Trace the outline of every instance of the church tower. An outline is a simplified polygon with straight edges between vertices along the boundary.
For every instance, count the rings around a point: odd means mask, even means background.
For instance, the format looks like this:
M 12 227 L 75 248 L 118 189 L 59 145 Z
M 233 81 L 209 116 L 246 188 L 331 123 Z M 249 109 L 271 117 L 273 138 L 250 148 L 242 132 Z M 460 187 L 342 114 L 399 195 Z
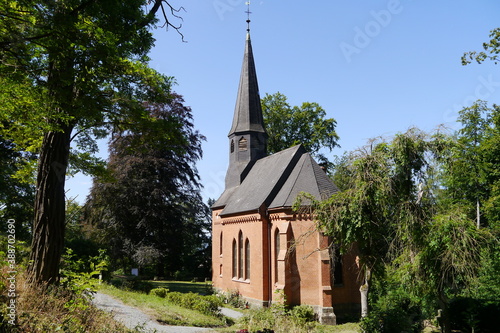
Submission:
M 260 100 L 257 78 L 252 49 L 249 29 L 247 29 L 246 43 L 237 97 L 232 126 L 228 135 L 229 139 L 229 165 L 226 176 L 225 183 L 226 190 L 240 185 L 254 164 L 257 160 L 266 156 L 267 152 L 267 135 L 264 124 Z

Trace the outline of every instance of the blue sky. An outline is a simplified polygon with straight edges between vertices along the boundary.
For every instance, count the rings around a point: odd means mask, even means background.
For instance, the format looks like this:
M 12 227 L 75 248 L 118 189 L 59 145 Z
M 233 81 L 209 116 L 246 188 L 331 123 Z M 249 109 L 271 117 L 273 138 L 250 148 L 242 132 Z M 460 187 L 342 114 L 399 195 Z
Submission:
M 328 117 L 336 118 L 341 148 L 334 150 L 329 156 L 338 155 L 364 145 L 368 139 L 380 136 L 388 137 L 414 126 L 430 132 L 443 123 L 452 130 L 458 128 L 455 122 L 459 110 L 477 99 L 500 104 L 500 64 L 487 63 L 462 66 L 460 58 L 465 51 L 481 50 L 482 43 L 489 40 L 489 31 L 500 26 L 500 2 L 496 0 L 447 0 L 441 1 L 419 0 L 291 1 L 255 1 L 251 2 L 251 35 L 261 97 L 279 91 L 287 96 L 291 105 L 298 105 L 306 101 L 319 103 L 327 112 Z M 217 198 L 223 191 L 228 159 L 228 133 L 232 120 L 244 47 L 246 28 L 245 0 L 210 0 L 186 1 L 172 0 L 174 6 L 184 6 L 187 12 L 181 12 L 185 44 L 175 31 L 158 28 L 155 32 L 156 45 L 151 53 L 151 66 L 162 73 L 175 77 L 178 84 L 174 90 L 184 96 L 187 105 L 192 107 L 195 127 L 208 138 L 203 144 L 203 159 L 196 164 L 204 184 L 203 197 Z M 91 183 L 91 178 L 78 175 L 67 182 L 68 195 L 83 203 Z M 106 145 L 102 144 L 101 154 L 106 157 Z

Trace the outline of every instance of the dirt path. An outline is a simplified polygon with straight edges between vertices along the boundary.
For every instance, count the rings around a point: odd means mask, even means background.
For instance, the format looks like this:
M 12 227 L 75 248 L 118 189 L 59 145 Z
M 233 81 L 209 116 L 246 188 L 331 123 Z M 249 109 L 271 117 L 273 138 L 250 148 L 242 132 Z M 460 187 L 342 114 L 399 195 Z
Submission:
M 207 332 L 213 331 L 210 328 L 205 328 L 161 325 L 155 320 L 140 310 L 134 307 L 126 305 L 122 302 L 108 295 L 101 293 L 96 293 L 94 296 L 93 302 L 98 308 L 112 313 L 117 321 L 121 322 L 127 327 L 131 329 L 140 328 L 142 332 L 173 333 L 184 333 Z

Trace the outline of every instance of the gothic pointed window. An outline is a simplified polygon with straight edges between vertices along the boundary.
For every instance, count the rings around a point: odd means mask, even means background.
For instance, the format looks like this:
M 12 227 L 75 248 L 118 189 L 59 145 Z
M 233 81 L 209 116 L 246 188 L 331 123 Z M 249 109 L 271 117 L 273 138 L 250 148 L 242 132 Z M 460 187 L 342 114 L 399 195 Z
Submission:
M 233 153 L 235 148 L 234 145 L 234 140 L 231 140 L 230 147 L 230 153 Z
M 238 253 L 238 278 L 243 278 L 243 266 L 244 262 L 243 261 L 243 236 L 241 231 L 239 232 L 238 243 L 239 250 Z
M 220 241 L 219 248 L 220 256 L 222 256 L 223 252 L 223 233 L 221 230 L 220 237 Z
M 232 248 L 232 273 L 233 279 L 237 278 L 237 244 L 235 239 L 233 239 Z
M 274 259 L 275 273 L 275 282 L 278 282 L 278 258 L 280 250 L 280 235 L 279 230 L 280 229 L 276 228 L 275 233 L 275 238 L 274 236 L 275 242 L 275 248 Z
M 239 151 L 246 151 L 248 149 L 248 145 L 247 138 L 246 140 L 243 136 L 239 141 L 239 143 L 238 141 Z
M 246 280 L 250 280 L 250 244 L 248 238 L 247 238 L 245 242 L 245 278 Z

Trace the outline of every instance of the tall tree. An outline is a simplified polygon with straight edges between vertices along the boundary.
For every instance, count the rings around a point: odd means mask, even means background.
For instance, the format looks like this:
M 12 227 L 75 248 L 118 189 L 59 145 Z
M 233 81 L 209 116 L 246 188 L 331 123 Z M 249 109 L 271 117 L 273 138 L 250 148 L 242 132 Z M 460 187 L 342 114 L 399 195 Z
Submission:
M 321 153 L 322 148 L 330 151 L 337 147 L 339 138 L 335 130 L 336 124 L 336 120 L 332 118 L 326 118 L 326 111 L 317 103 L 305 102 L 300 106 L 290 106 L 287 101 L 287 97 L 279 92 L 271 95 L 267 94 L 261 101 L 264 121 L 268 135 L 268 152 L 272 154 L 295 145 L 303 144 L 306 149 L 312 153 L 319 159 L 320 163 L 328 163 L 328 159 Z
M 492 239 L 488 230 L 477 229 L 471 209 L 475 206 L 478 186 L 475 176 L 479 173 L 480 179 L 493 177 L 499 173 L 491 170 L 492 162 L 482 152 L 488 151 L 491 127 L 484 125 L 478 133 L 476 125 L 481 122 L 475 109 L 465 109 L 462 114 L 472 112 L 469 116 L 460 118 L 465 124 L 459 136 L 449 136 L 438 132 L 432 136 L 415 129 L 399 135 L 389 142 L 375 140 L 369 146 L 343 157 L 339 169 L 343 179 L 341 191 L 324 201 L 313 201 L 312 207 L 318 222 L 318 228 L 332 237 L 333 241 L 345 251 L 353 243 L 358 247 L 360 263 L 365 273 L 361 288 L 363 316 L 367 314 L 368 294 L 373 276 L 384 278 L 384 271 L 391 271 L 393 281 L 397 277 L 401 290 L 406 290 L 417 299 L 426 300 L 429 309 L 437 304 L 443 311 L 443 327 L 446 332 L 450 332 L 450 300 L 472 287 L 481 270 L 482 255 Z M 457 157 L 470 158 L 473 153 L 480 153 L 478 169 Z M 483 133 L 477 144 L 474 140 L 479 132 Z M 487 112 L 484 119 L 491 119 Z M 489 200 L 486 194 L 483 200 Z
M 80 0 L 40 1 L 23 1 L 3 1 L 0 5 L 0 82 L 10 96 L 8 104 L 21 107 L 2 107 L 1 119 L 16 119 L 16 130 L 4 134 L 18 143 L 25 143 L 28 136 L 36 145 L 39 153 L 34 210 L 33 236 L 29 280 L 36 283 L 43 282 L 53 283 L 58 281 L 59 263 L 63 247 L 65 223 L 64 187 L 70 154 L 70 142 L 75 138 L 78 147 L 85 152 L 75 153 L 76 159 L 86 171 L 92 171 L 94 165 L 85 158 L 96 149 L 94 138 L 102 137 L 117 126 L 121 129 L 147 126 L 152 120 L 141 101 L 162 102 L 166 101 L 171 80 L 159 74 L 147 66 L 147 55 L 154 42 L 150 29 L 157 22 L 156 13 L 166 8 L 175 16 L 175 12 L 167 0 L 95 1 Z M 10 101 L 15 95 L 22 96 L 21 102 Z M 174 26 L 165 14 L 166 25 Z
M 444 200 L 454 204 L 459 204 L 467 208 L 470 218 L 475 217 L 478 228 L 481 224 L 482 207 L 490 195 L 492 185 L 495 181 L 492 177 L 492 171 L 497 168 L 493 160 L 498 152 L 498 148 L 488 143 L 493 137 L 494 127 L 492 123 L 492 111 L 484 101 L 478 101 L 470 107 L 466 107 L 460 111 L 458 120 L 463 126 L 456 132 L 456 138 L 447 153 L 443 167 L 446 171 L 443 178 L 443 184 L 446 189 L 442 196 Z
M 114 259 L 127 258 L 126 263 L 134 263 L 142 267 L 155 265 L 157 276 L 165 276 L 165 270 L 171 272 L 182 269 L 183 264 L 201 262 L 195 255 L 201 253 L 207 245 L 207 207 L 201 200 L 199 177 L 194 163 L 202 156 L 201 143 L 204 137 L 193 129 L 191 110 L 183 105 L 183 98 L 172 93 L 172 99 L 166 104 L 147 104 L 151 115 L 156 120 L 157 126 L 134 131 L 129 130 L 115 133 L 110 143 L 110 153 L 109 168 L 112 181 L 95 181 L 86 204 L 87 220 L 103 230 L 109 241 L 106 245 L 111 248 L 111 254 Z M 170 128 L 169 132 L 165 134 L 165 128 Z
M 428 159 L 435 147 L 437 141 L 429 138 L 426 134 L 416 129 L 412 129 L 407 132 L 396 136 L 391 142 L 373 141 L 370 145 L 347 156 L 342 167 L 342 174 L 346 177 L 342 191 L 323 201 L 313 200 L 312 210 L 316 216 L 319 229 L 331 236 L 337 246 L 344 252 L 355 243 L 359 253 L 359 263 L 364 273 L 363 282 L 360 289 L 362 304 L 362 317 L 368 314 L 368 296 L 372 275 L 381 274 L 386 263 L 396 257 L 403 248 L 414 253 L 422 242 L 424 224 L 432 213 L 431 197 L 427 189 L 430 185 L 426 170 L 432 166 Z

